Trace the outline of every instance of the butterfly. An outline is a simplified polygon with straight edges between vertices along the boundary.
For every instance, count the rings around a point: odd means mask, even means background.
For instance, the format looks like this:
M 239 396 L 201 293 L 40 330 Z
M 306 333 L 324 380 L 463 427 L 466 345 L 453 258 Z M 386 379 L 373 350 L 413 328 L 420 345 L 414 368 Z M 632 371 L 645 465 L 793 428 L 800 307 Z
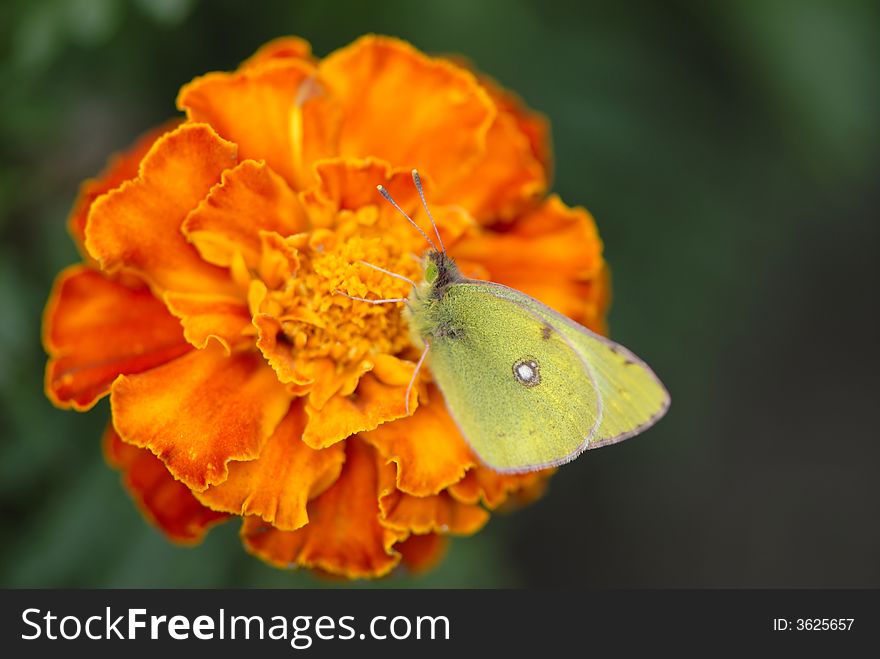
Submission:
M 423 234 L 431 247 L 424 258 L 424 280 L 415 284 L 407 300 L 361 300 L 373 303 L 406 302 L 405 314 L 414 343 L 423 349 L 410 385 L 410 390 L 422 365 L 426 365 L 444 397 L 446 406 L 468 444 L 481 461 L 498 472 L 515 473 L 554 467 L 570 461 L 586 450 L 619 442 L 648 429 L 666 413 L 671 397 L 654 372 L 628 349 L 595 333 L 522 292 L 496 283 L 465 278 L 447 254 L 429 209 L 418 172 L 413 170 L 412 177 L 438 239 L 439 246 L 402 210 L 383 186 L 376 186 L 381 194 Z M 392 276 L 401 276 L 365 263 Z

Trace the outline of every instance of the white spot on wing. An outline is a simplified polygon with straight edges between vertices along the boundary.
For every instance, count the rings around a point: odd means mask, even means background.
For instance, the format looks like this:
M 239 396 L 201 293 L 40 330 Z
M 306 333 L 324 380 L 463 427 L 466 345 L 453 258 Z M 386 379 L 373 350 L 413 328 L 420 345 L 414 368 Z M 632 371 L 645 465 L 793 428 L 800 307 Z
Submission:
M 534 359 L 526 357 L 515 361 L 512 367 L 514 378 L 521 384 L 527 387 L 532 387 L 538 385 L 541 380 L 539 365 Z

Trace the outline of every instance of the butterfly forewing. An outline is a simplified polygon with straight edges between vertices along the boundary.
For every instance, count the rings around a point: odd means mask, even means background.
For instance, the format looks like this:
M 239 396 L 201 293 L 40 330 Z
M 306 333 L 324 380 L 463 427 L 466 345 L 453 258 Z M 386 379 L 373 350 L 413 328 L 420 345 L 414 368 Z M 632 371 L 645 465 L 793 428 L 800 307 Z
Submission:
M 428 359 L 433 376 L 443 392 L 447 405 L 465 437 L 480 458 L 495 470 L 511 472 L 533 470 L 566 462 L 588 447 L 593 435 L 601 426 L 601 402 L 591 368 L 566 334 L 553 327 L 526 305 L 511 304 L 511 300 L 495 295 L 482 281 L 449 285 L 440 301 Z

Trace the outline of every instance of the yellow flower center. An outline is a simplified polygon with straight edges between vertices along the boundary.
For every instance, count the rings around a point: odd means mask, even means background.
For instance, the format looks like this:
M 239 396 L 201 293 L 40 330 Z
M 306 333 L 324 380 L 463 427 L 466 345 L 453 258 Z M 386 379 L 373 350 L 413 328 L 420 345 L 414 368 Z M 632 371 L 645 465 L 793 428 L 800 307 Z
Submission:
M 355 210 L 342 210 L 332 228 L 318 228 L 308 233 L 293 237 L 298 262 L 295 272 L 269 291 L 262 309 L 278 318 L 299 362 L 328 357 L 342 367 L 374 354 L 399 354 L 409 345 L 408 330 L 401 313 L 401 303 L 372 304 L 345 296 L 377 300 L 407 298 L 410 287 L 407 282 L 369 267 L 365 262 L 416 281 L 421 277 L 419 255 L 425 247 L 423 238 L 401 218 L 382 220 L 374 205 Z

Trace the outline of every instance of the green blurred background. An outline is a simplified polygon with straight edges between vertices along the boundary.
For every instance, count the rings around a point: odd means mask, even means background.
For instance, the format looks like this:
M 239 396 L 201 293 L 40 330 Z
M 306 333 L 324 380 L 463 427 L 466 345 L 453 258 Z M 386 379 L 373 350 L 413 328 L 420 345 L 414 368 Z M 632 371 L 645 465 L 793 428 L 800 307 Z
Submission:
M 172 114 L 178 86 L 203 72 L 233 68 L 267 39 L 286 34 L 301 34 L 321 56 L 369 31 L 401 36 L 427 52 L 462 53 L 551 118 L 557 167 L 554 187 L 569 204 L 584 204 L 597 218 L 614 278 L 613 336 L 650 362 L 673 392 L 669 417 L 644 436 L 585 456 L 559 471 L 543 501 L 512 515 L 495 516 L 483 533 L 455 541 L 442 567 L 424 577 L 393 576 L 379 586 L 504 586 L 685 587 L 880 586 L 880 438 L 875 419 L 880 407 L 878 325 L 880 157 L 880 11 L 872 2 L 590 3 L 483 1 L 411 2 L 252 2 L 176 0 L 11 0 L 0 6 L 0 397 L 0 586 L 308 586 L 325 584 L 304 572 L 276 572 L 243 552 L 234 522 L 217 528 L 195 550 L 173 546 L 143 521 L 100 453 L 99 437 L 108 414 L 106 401 L 86 415 L 54 409 L 42 395 L 41 311 L 54 274 L 77 258 L 64 224 L 80 180 L 99 172 L 107 156 Z

